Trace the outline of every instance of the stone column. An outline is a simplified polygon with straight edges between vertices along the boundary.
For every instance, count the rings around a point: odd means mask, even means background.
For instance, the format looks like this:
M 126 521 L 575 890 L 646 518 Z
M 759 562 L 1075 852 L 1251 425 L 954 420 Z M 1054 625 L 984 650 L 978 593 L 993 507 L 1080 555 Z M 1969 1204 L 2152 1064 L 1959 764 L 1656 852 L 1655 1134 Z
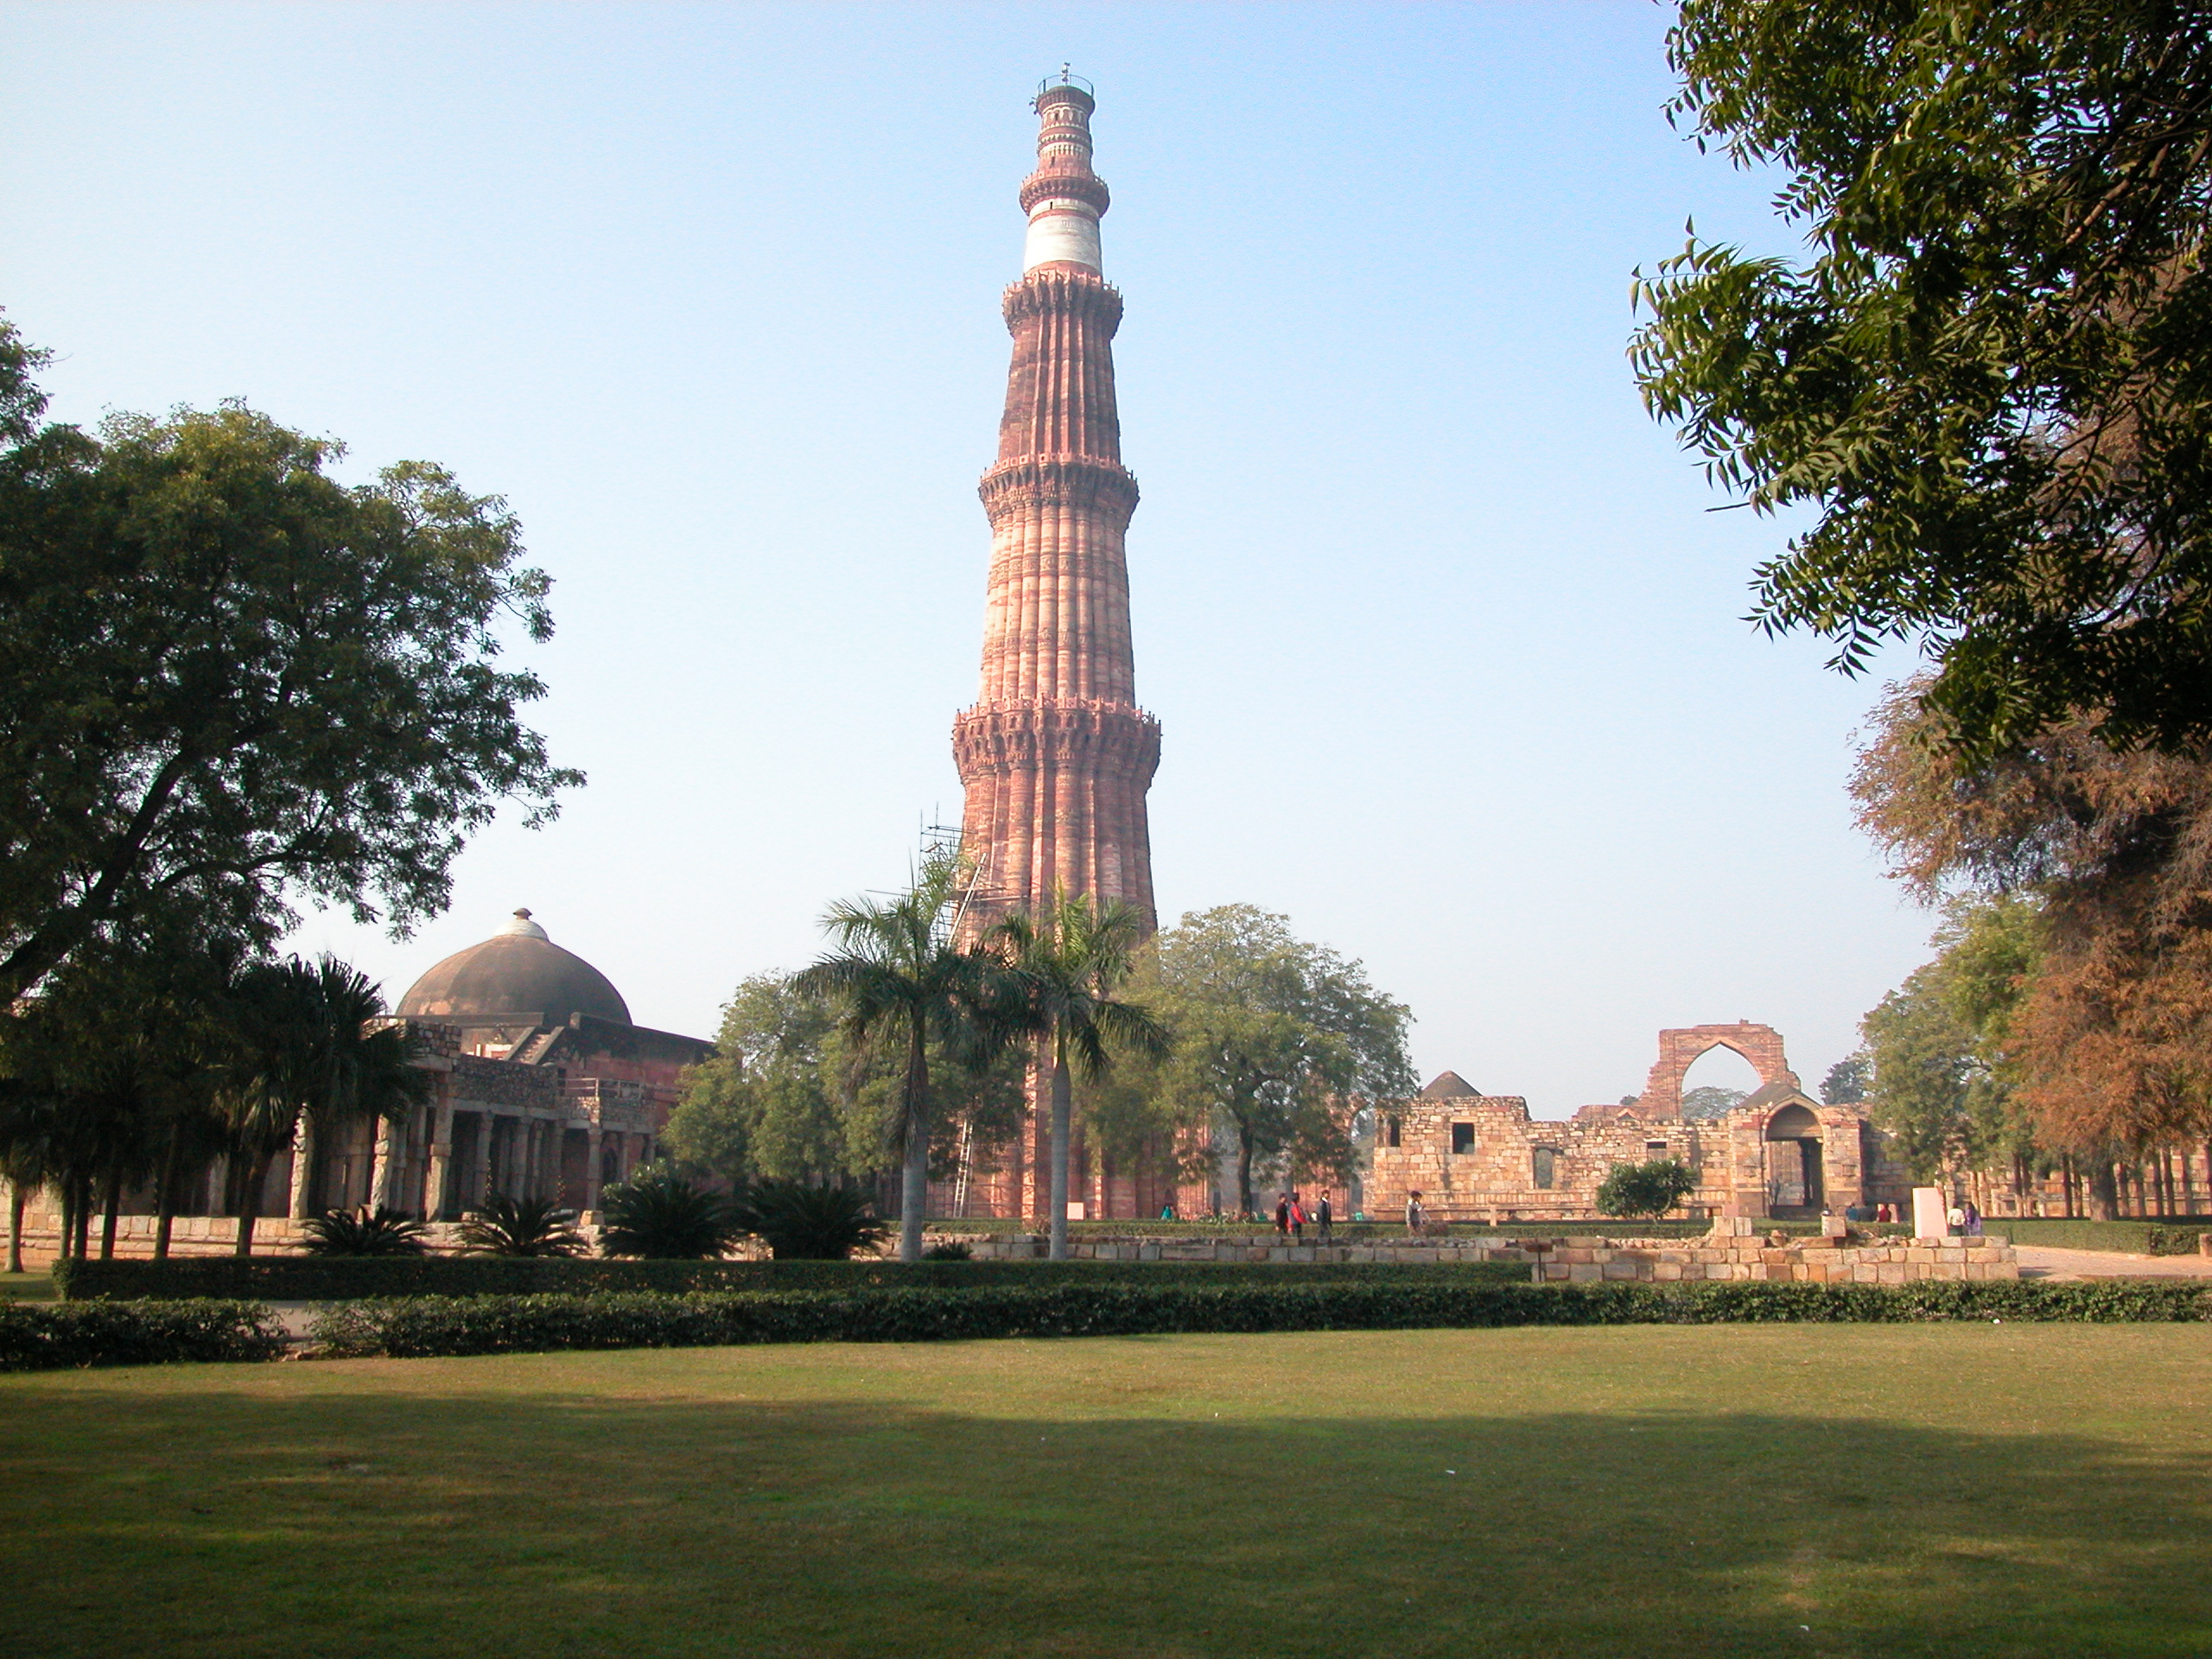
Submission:
M 428 1152 L 421 1211 L 426 1220 L 439 1219 L 447 1211 L 452 1154 L 453 1110 L 449 1096 L 441 1096 L 434 1108 L 429 1120 Z
M 493 1116 L 487 1108 L 478 1114 L 476 1161 L 475 1175 L 478 1190 L 461 1197 L 460 1207 L 465 1210 L 480 1207 L 485 1197 L 495 1190 L 492 1161 L 493 1138 Z
M 387 1206 L 391 1205 L 391 1185 L 404 1166 L 407 1134 L 404 1125 L 396 1125 L 392 1118 L 378 1118 L 376 1128 L 368 1202 L 372 1208 Z
M 312 1120 L 302 1113 L 296 1132 L 290 1173 L 290 1190 L 287 1212 L 293 1219 L 303 1219 L 314 1213 L 308 1207 L 313 1185 L 312 1178 L 318 1147 Z
M 582 1186 L 581 1209 L 596 1211 L 600 1206 L 601 1163 L 602 1147 L 602 1131 L 595 1125 L 587 1130 L 587 1157 Z

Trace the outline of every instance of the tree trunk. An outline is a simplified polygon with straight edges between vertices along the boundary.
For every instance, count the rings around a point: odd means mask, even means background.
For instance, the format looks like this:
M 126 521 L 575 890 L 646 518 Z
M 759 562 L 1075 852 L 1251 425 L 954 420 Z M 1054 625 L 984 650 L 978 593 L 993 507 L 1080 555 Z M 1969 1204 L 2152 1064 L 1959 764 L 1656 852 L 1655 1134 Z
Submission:
M 26 1206 L 26 1196 L 22 1181 L 10 1179 L 10 1230 L 7 1273 L 19 1275 L 25 1272 L 22 1254 L 22 1220 Z
M 2088 1206 L 2090 1219 L 2107 1221 L 2116 1218 L 2118 1211 L 2118 1196 L 2115 1166 L 2101 1158 L 2092 1167 L 2089 1174 Z
M 2070 1154 L 2063 1154 L 2061 1163 L 2062 1192 L 2065 1219 L 2078 1218 L 2076 1198 L 2075 1174 Z
M 918 1262 L 921 1259 L 926 1197 L 929 1141 L 929 1084 L 925 1033 L 918 1018 L 911 1041 L 904 1103 L 906 1143 L 902 1177 L 899 1257 L 902 1262 Z
M 1255 1210 L 1251 1179 L 1253 1152 L 1251 1135 L 1241 1124 L 1238 1129 L 1238 1144 L 1236 1169 L 1241 1218 L 1252 1217 Z
M 251 1256 L 255 1222 L 257 1218 L 262 1188 L 265 1182 L 269 1160 L 257 1158 L 247 1162 L 239 1195 L 237 1237 L 234 1254 L 240 1258 Z
M 169 1256 L 174 1220 L 177 1207 L 177 1189 L 182 1179 L 183 1137 L 181 1130 L 173 1127 L 167 1154 L 157 1185 L 157 1221 L 153 1258 L 157 1262 L 166 1262 Z
M 104 1194 L 104 1209 L 99 1260 L 111 1262 L 114 1256 L 123 1183 L 123 1171 L 119 1159 L 110 1168 Z
M 1050 1140 L 1051 1146 L 1049 1239 L 1048 1257 L 1056 1261 L 1067 1259 L 1070 1145 L 1071 1124 L 1071 1095 L 1068 1066 L 1055 1044 L 1052 1074 Z
M 92 1175 L 88 1171 L 78 1179 L 76 1197 L 74 1234 L 73 1250 L 74 1259 L 80 1262 L 88 1259 L 89 1234 L 92 1207 Z

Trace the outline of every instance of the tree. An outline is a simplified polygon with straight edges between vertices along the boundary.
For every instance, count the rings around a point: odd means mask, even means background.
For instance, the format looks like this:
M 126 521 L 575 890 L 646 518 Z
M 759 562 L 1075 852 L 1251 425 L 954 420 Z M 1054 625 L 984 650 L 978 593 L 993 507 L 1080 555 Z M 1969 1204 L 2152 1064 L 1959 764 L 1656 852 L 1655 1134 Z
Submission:
M 1601 1212 L 1610 1217 L 1657 1218 L 1682 1203 L 1698 1186 L 1697 1176 L 1679 1160 L 1669 1159 L 1614 1165 L 1599 1185 L 1594 1198 Z
M 1955 901 L 1936 938 L 1940 953 L 1862 1020 L 1870 1085 L 1866 1095 L 1876 1122 L 1895 1136 L 1913 1174 L 1923 1181 L 1952 1179 L 2001 1158 L 2031 1159 L 2037 1145 L 2017 1098 L 2019 1068 L 2013 1042 L 2013 1018 L 2038 958 L 2040 918 L 2033 902 L 2018 899 Z
M 1244 904 L 1187 914 L 1159 938 L 1160 1014 L 1174 1034 L 1174 1051 L 1163 1081 L 1198 1120 L 1234 1141 L 1239 1209 L 1252 1213 L 1254 1166 L 1280 1156 L 1338 1180 L 1348 1178 L 1355 1156 L 1352 1133 L 1358 1099 L 1408 1095 L 1415 1084 L 1403 1043 L 1410 1011 L 1373 988 L 1361 963 L 1293 936 L 1286 918 Z
M 980 1066 L 997 1056 L 1017 1030 L 1020 994 L 990 953 L 954 944 L 950 930 L 953 908 L 963 885 L 963 869 L 956 858 L 936 855 L 925 859 L 910 890 L 888 901 L 867 899 L 838 901 L 823 918 L 837 950 L 795 977 L 793 986 L 801 995 L 828 999 L 842 1009 L 842 1027 L 856 1044 L 898 1055 L 901 1063 L 892 1130 L 903 1162 L 900 1260 L 919 1260 L 932 1123 L 931 1052 L 933 1039 Z
M 1066 1259 L 1069 1160 L 1071 1152 L 1073 1069 L 1093 1081 L 1110 1071 L 1116 1046 L 1156 1058 L 1169 1048 L 1166 1029 L 1140 1004 L 1116 999 L 1116 993 L 1129 976 L 1134 952 L 1144 936 L 1144 917 L 1130 905 L 1058 891 L 1036 915 L 1012 913 L 995 924 L 987 937 L 1018 978 L 1032 1028 L 1039 1035 L 1051 1070 L 1049 1257 Z
M 1866 1100 L 1872 1071 L 1872 1058 L 1863 1048 L 1832 1065 L 1822 1083 L 1821 1095 L 1823 1103 L 1832 1105 L 1859 1103 Z
M 2077 718 L 2113 744 L 2190 750 L 2212 732 L 2212 270 L 2202 258 L 2212 175 L 2212 16 L 2165 0 L 1685 0 L 1668 47 L 1682 86 L 1669 111 L 1739 164 L 1783 169 L 1777 207 L 1814 247 L 1807 264 L 1697 240 L 1634 289 L 1653 315 L 1630 348 L 1647 407 L 1705 457 L 1708 475 L 1762 514 L 1808 507 L 1815 521 L 1758 572 L 1755 618 L 1770 632 L 1808 627 L 1838 644 L 1831 666 L 1857 672 L 1884 639 L 1916 639 L 1938 666 L 1923 690 L 1955 742 L 1980 756 Z
M 249 1255 L 266 1174 L 278 1154 L 291 1147 L 302 1171 L 299 1189 L 302 1215 L 321 1213 L 317 1141 L 363 1118 L 399 1117 L 426 1099 L 433 1085 L 430 1075 L 412 1064 L 412 1040 L 403 1026 L 369 1027 L 385 1014 L 381 995 L 373 983 L 344 963 L 327 956 L 311 964 L 296 958 L 251 965 L 239 976 L 234 1001 L 240 1052 L 225 1100 L 234 1157 L 240 1169 L 237 1255 Z
M 2018 904 L 1974 948 L 1971 995 L 2002 1019 L 2006 1084 L 2042 1145 L 2089 1159 L 2096 1205 L 2106 1205 L 2114 1157 L 2202 1138 L 2212 1130 L 2212 764 L 2181 756 L 2113 750 L 2082 720 L 1976 760 L 1943 739 L 1942 717 L 1907 685 L 1886 698 L 1853 779 L 1860 824 L 1886 849 L 1894 874 L 1923 902 L 2018 895 Z M 1961 1002 L 1960 1017 L 1976 1024 L 1985 1016 Z
M 1685 1091 L 1681 1097 L 1681 1116 L 1685 1119 L 1713 1120 L 1723 1117 L 1746 1097 L 1744 1090 L 1713 1085 L 1702 1085 Z M 1633 1105 L 1635 1097 L 1630 1097 L 1623 1103 Z
M 42 359 L 0 321 L 0 1007 L 14 1002 L 92 938 L 130 936 L 149 912 L 186 908 L 215 927 L 266 944 L 288 922 L 287 895 L 305 895 L 402 928 L 444 907 L 454 855 L 504 800 L 519 801 L 534 824 L 582 775 L 554 766 L 518 710 L 544 691 L 536 676 L 500 667 L 499 629 L 510 619 L 535 641 L 550 637 L 546 577 L 521 566 L 518 524 L 499 498 L 470 496 L 436 466 L 405 461 L 352 487 L 327 476 L 342 450 L 243 407 L 111 418 L 96 435 L 38 423 L 45 404 L 29 376 Z

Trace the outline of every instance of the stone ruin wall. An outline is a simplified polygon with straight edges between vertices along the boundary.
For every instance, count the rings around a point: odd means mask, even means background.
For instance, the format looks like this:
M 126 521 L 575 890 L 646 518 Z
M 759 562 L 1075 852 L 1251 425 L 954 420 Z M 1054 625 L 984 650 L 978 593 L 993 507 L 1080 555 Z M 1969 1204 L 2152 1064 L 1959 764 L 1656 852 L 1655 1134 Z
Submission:
M 1490 1223 L 1599 1220 L 1596 1191 L 1615 1164 L 1675 1158 L 1700 1176 L 1700 1186 L 1686 1203 L 1691 1217 L 1768 1216 L 1772 1166 L 1764 1135 L 1770 1112 L 1743 1107 L 1719 1119 L 1646 1118 L 1628 1109 L 1566 1121 L 1534 1121 L 1522 1097 L 1467 1096 L 1380 1103 L 1382 1124 L 1363 1185 L 1363 1210 L 1370 1217 L 1391 1219 L 1402 1215 L 1409 1191 L 1421 1191 L 1425 1211 L 1433 1220 Z M 1825 1205 L 1839 1213 L 1848 1205 L 1908 1200 L 1910 1181 L 1859 1108 L 1810 1106 L 1821 1142 Z M 1553 1183 L 1548 1189 L 1535 1184 L 1538 1151 L 1552 1153 Z M 1453 1152 L 1455 1123 L 1471 1126 L 1471 1145 L 1467 1152 Z

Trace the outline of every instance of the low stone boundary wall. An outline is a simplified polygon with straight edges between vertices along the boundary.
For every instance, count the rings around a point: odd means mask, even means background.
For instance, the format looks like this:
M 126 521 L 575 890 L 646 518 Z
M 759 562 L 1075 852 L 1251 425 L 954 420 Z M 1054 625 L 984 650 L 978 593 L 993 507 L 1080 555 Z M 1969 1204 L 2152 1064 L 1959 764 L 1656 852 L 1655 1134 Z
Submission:
M 2016 1253 L 2005 1237 L 1910 1239 L 1855 1246 L 1821 1238 L 1798 1239 L 1779 1249 L 1759 1241 L 1732 1239 L 1717 1243 L 1573 1241 L 1542 1255 L 1536 1276 L 1548 1282 L 1730 1281 L 1770 1281 L 1821 1283 L 1899 1284 L 1929 1280 L 1969 1281 L 2017 1280 L 2020 1274 Z
M 1815 1236 L 1796 1238 L 1778 1247 L 1756 1236 L 1643 1240 L 1572 1236 L 1542 1250 L 1529 1250 L 1513 1237 L 1332 1245 L 1284 1245 L 1262 1234 L 1243 1238 L 1122 1241 L 1071 1238 L 1068 1255 L 1078 1260 L 1241 1262 L 1525 1263 L 1541 1281 L 1791 1281 L 1810 1282 L 1904 1283 L 1922 1280 L 2018 1279 L 2018 1256 L 2004 1236 L 1896 1240 L 1857 1244 Z M 962 1237 L 949 1231 L 940 1236 L 966 1243 L 976 1260 L 1029 1259 L 1045 1255 L 1043 1236 L 998 1234 Z

